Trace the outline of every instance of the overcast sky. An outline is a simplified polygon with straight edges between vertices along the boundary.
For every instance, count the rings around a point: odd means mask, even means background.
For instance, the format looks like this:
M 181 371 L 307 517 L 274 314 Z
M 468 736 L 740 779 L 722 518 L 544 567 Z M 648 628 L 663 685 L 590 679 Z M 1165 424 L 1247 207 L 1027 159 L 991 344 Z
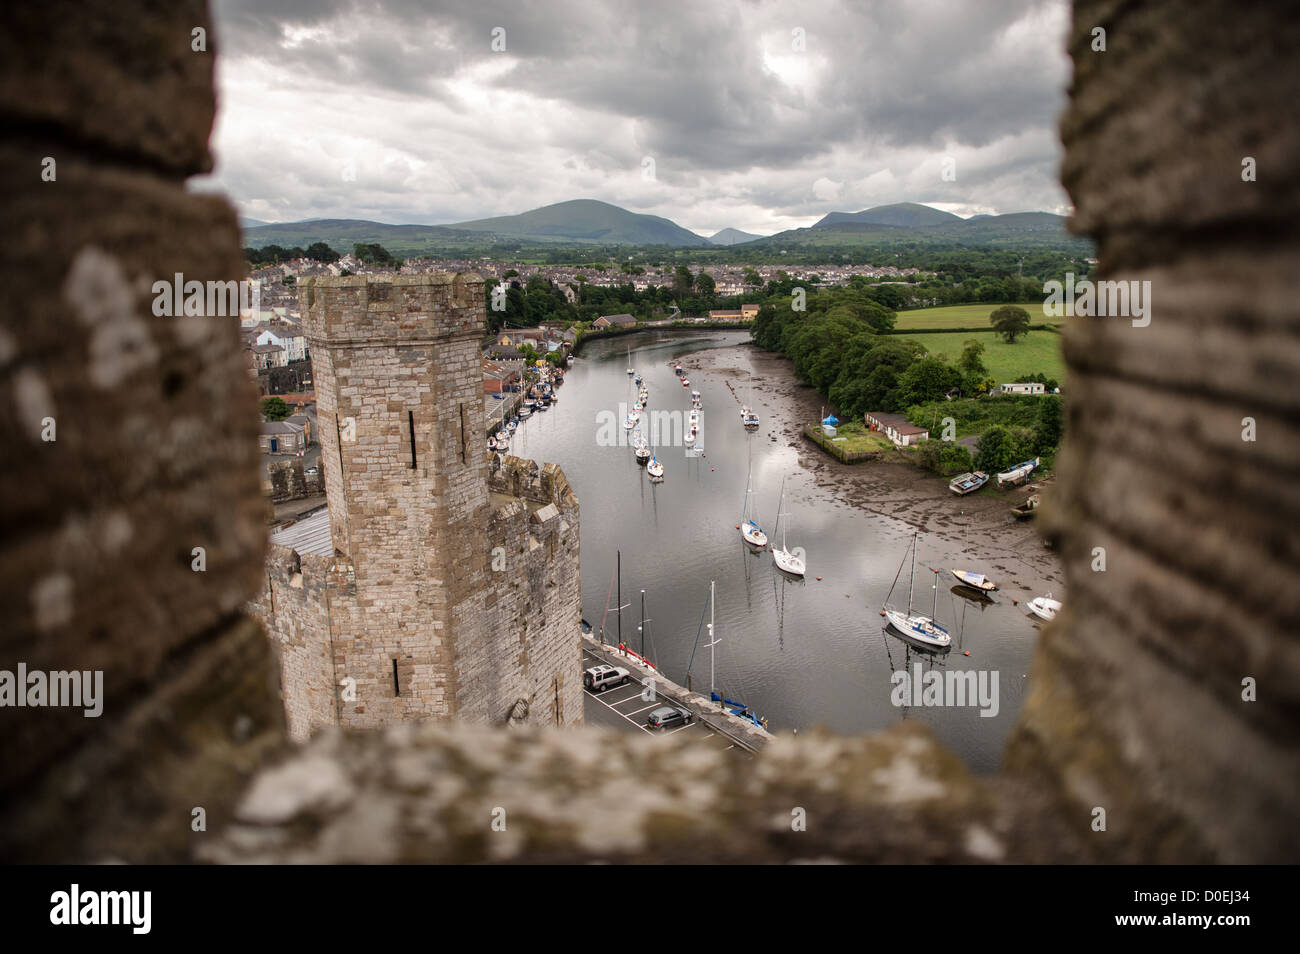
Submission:
M 660 0 L 633 2 L 474 0 L 460 4 L 409 0 L 215 0 L 218 112 L 213 139 L 216 171 L 194 185 L 226 191 L 245 217 L 277 222 L 318 217 L 437 224 L 508 214 L 574 198 L 592 198 L 667 218 L 706 236 L 726 226 L 763 234 L 811 224 L 826 213 L 902 201 L 924 202 L 963 215 L 1034 210 L 1068 212 L 1068 199 L 1056 179 L 1061 152 L 1056 127 L 1071 69 L 1063 48 L 1069 5 L 1063 0 L 905 0 L 805 3 L 752 0 Z M 947 158 L 956 180 L 942 178 Z

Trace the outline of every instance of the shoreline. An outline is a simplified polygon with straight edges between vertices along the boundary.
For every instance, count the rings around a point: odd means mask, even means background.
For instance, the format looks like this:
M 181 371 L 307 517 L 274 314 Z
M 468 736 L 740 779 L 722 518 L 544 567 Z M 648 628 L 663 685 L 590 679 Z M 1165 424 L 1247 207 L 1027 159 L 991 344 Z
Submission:
M 1065 584 L 1058 557 L 1038 536 L 1034 521 L 1017 521 L 1008 511 L 1040 487 L 1039 481 L 1009 492 L 956 497 L 947 489 L 948 480 L 903 460 L 872 460 L 851 464 L 842 463 L 802 437 L 802 427 L 819 419 L 824 399 L 815 389 L 796 380 L 789 359 L 745 343 L 690 352 L 678 359 L 692 376 L 741 384 L 766 416 L 762 434 L 795 449 L 800 466 L 821 486 L 846 505 L 900 521 L 945 541 L 972 564 L 966 568 L 988 573 L 1014 599 L 1030 598 L 1053 589 L 1058 599 Z

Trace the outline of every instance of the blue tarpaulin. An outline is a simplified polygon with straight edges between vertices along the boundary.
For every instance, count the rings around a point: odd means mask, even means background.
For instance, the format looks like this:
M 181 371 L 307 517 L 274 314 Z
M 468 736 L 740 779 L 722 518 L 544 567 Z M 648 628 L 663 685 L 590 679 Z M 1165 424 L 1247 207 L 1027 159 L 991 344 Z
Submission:
M 832 426 L 836 426 L 839 422 L 837 418 L 832 415 L 828 415 L 822 422 L 823 425 Z

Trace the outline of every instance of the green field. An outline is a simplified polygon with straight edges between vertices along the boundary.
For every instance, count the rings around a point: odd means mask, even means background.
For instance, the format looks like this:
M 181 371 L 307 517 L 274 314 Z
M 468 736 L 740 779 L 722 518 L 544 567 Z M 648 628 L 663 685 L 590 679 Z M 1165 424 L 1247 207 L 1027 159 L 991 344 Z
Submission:
M 1031 331 L 1013 344 L 1008 344 L 991 331 L 908 335 L 906 339 L 918 341 L 933 355 L 945 355 L 950 363 L 957 364 L 965 341 L 973 339 L 983 344 L 986 350 L 981 357 L 989 373 L 999 384 L 1017 381 L 1020 376 L 1040 372 L 1065 384 L 1066 377 L 1059 333 L 1052 331 Z
M 927 329 L 969 328 L 976 330 L 991 330 L 989 315 L 1002 305 L 994 304 L 964 304 L 933 308 L 898 311 L 895 326 L 896 330 Z M 1030 315 L 1030 324 L 1064 324 L 1065 318 L 1054 318 L 1043 315 L 1041 306 L 1030 304 L 1020 304 Z

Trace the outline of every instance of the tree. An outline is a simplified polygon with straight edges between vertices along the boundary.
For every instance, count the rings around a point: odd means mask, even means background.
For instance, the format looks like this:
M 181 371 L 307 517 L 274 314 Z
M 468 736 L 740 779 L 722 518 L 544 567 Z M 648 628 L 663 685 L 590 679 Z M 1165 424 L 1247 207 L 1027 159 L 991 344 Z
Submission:
M 673 286 L 673 291 L 679 302 L 688 295 L 694 286 L 695 279 L 689 269 L 686 265 L 678 265 L 675 270 Z
M 964 371 L 982 375 L 986 374 L 986 369 L 980 356 L 985 350 L 985 346 L 976 339 L 968 339 L 964 344 L 959 364 Z
M 1032 430 L 1032 440 L 1036 454 L 1041 455 L 1053 452 L 1057 449 L 1063 436 L 1064 424 L 1061 399 L 1055 395 L 1048 395 L 1040 398 L 1037 419 Z
M 745 286 L 760 287 L 763 283 L 762 278 L 756 270 L 751 266 L 745 266 L 743 273 L 743 283 Z
M 990 313 L 990 321 L 996 332 L 1004 338 L 1009 344 L 1014 342 L 1018 336 L 1028 334 L 1030 319 L 1030 315 L 1025 309 L 1011 305 L 1004 305 Z
M 961 373 L 938 358 L 928 357 L 916 361 L 907 368 L 899 378 L 899 399 L 904 406 L 921 404 L 944 397 L 947 392 L 961 383 Z
M 1018 460 L 1019 448 L 1010 430 L 1002 425 L 995 425 L 987 429 L 980 437 L 976 465 L 978 469 L 990 474 L 1006 469 Z
M 698 294 L 706 303 L 713 304 L 715 299 L 716 285 L 715 281 L 711 274 L 702 271 L 695 278 L 695 287 Z
M 277 396 L 264 398 L 260 403 L 260 408 L 265 420 L 271 422 L 282 421 L 293 414 L 293 410 L 290 405 L 281 398 Z
M 401 264 L 381 244 L 354 243 L 354 256 L 359 262 L 367 264 L 394 265 Z
M 306 257 L 314 261 L 322 263 L 329 263 L 337 261 L 341 256 L 327 244 L 323 242 L 315 242 L 308 246 L 305 252 Z

